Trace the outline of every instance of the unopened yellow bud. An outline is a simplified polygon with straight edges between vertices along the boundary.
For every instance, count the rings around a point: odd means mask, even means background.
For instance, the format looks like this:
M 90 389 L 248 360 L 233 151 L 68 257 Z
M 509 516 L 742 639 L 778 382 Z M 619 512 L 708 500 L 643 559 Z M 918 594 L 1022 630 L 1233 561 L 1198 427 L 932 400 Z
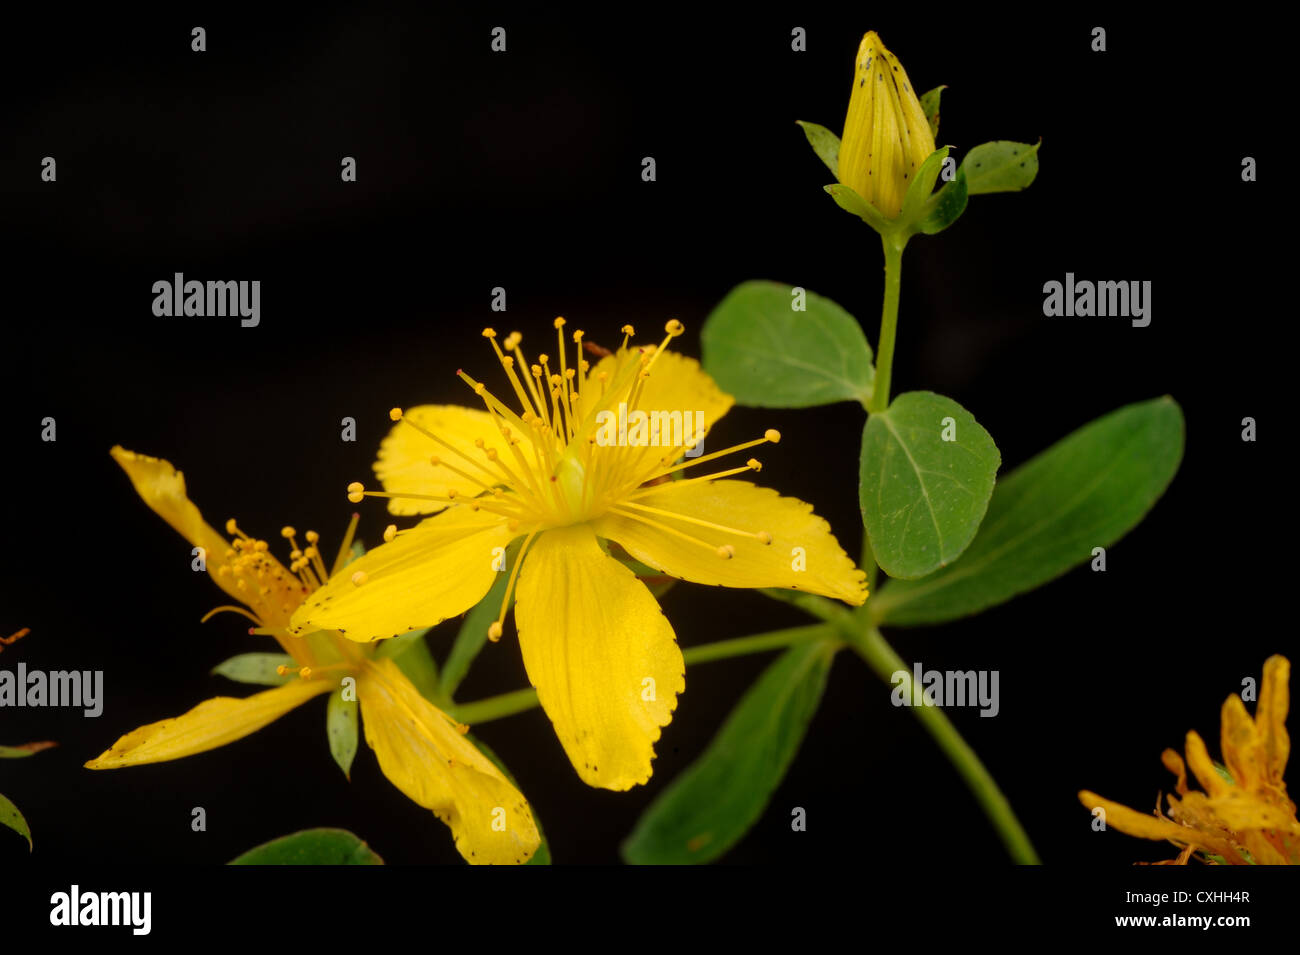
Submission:
M 839 151 L 838 170 L 840 182 L 850 187 L 887 218 L 896 218 L 901 211 L 904 195 L 924 161 L 935 149 L 935 142 L 917 94 L 898 59 L 885 48 L 878 35 L 873 30 L 864 36 L 858 51 L 853 86 Z

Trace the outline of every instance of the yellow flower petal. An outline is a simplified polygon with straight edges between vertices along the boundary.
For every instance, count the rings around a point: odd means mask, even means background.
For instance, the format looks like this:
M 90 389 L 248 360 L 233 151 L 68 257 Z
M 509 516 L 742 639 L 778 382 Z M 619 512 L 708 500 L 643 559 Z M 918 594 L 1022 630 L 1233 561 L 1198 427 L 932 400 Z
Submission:
M 404 417 L 472 457 L 471 462 L 400 420 L 382 441 L 374 470 L 386 492 L 446 496 L 449 490 L 471 497 L 482 492 L 483 486 L 450 469 L 449 465 L 490 485 L 496 483 L 472 462 L 484 460 L 474 443 L 477 438 L 505 453 L 506 446 L 498 427 L 486 411 L 453 405 L 422 405 L 403 410 Z M 447 505 L 440 502 L 406 498 L 389 499 L 388 509 L 391 514 L 405 516 L 430 514 L 443 510 Z M 438 466 L 431 463 L 433 455 L 440 459 Z
M 539 832 L 525 798 L 440 710 L 424 699 L 390 659 L 381 659 L 367 665 L 357 683 L 366 741 L 375 753 L 382 771 L 394 785 L 417 804 L 430 810 L 451 829 L 459 853 L 473 864 L 516 864 L 528 861 L 540 844 Z
M 136 490 L 145 503 L 186 539 L 193 546 L 206 550 L 206 562 L 210 575 L 223 590 L 243 604 L 246 597 L 236 589 L 231 578 L 224 579 L 215 572 L 223 562 L 225 552 L 230 546 L 226 538 L 205 522 L 198 508 L 188 499 L 183 473 L 175 469 L 168 461 L 139 454 L 115 445 L 109 452 L 127 474 Z
M 1256 721 L 1263 758 L 1266 777 L 1270 783 L 1276 786 L 1281 783 L 1289 755 L 1289 737 L 1285 724 L 1289 706 L 1289 661 L 1281 655 L 1274 655 L 1267 660 L 1264 666 L 1256 714 Z
M 934 138 L 916 93 L 898 59 L 885 48 L 875 31 L 864 35 L 857 56 L 853 87 L 844 127 L 838 162 L 839 179 L 873 205 L 887 218 L 896 218 L 900 212 L 906 191 L 923 162 L 935 149 Z
M 1255 723 L 1248 713 L 1240 697 L 1234 694 L 1227 698 L 1221 710 L 1221 749 L 1225 765 L 1238 788 L 1250 791 L 1256 789 L 1263 777 Z
M 623 791 L 650 779 L 653 746 L 672 717 L 677 695 L 684 690 L 684 663 L 672 629 L 652 595 L 631 571 L 602 551 L 590 526 L 576 525 L 543 532 L 526 555 L 518 583 L 515 616 L 522 655 L 530 682 L 537 688 L 540 701 L 578 775 L 589 785 Z
M 771 544 L 673 517 L 630 507 L 620 513 L 610 513 L 593 523 L 598 535 L 617 541 L 636 559 L 670 575 L 702 584 L 749 588 L 770 587 L 792 588 L 836 598 L 858 606 L 867 598 L 865 578 L 833 536 L 826 521 L 812 513 L 812 505 L 746 482 L 722 480 L 696 484 L 670 482 L 634 499 L 634 504 L 748 532 L 765 532 L 771 535 Z M 735 553 L 729 560 L 718 556 L 717 547 L 730 544 Z M 671 530 L 706 541 L 709 547 L 687 541 Z
M 432 626 L 473 607 L 489 590 L 498 573 L 494 565 L 516 533 L 508 529 L 505 517 L 482 510 L 474 511 L 467 505 L 457 505 L 363 555 L 309 596 L 291 618 L 289 631 L 297 636 L 321 630 L 336 630 L 354 641 L 365 642 L 396 636 L 413 629 Z
M 1234 788 L 1225 795 L 1212 798 L 1207 802 L 1218 818 L 1228 828 L 1237 832 L 1261 829 L 1273 829 L 1300 834 L 1300 825 L 1290 813 L 1263 801 L 1249 792 Z
M 91 769 L 105 769 L 167 761 L 215 749 L 251 734 L 313 697 L 329 692 L 338 683 L 327 680 L 298 680 L 243 698 L 218 697 L 206 701 L 179 717 L 148 724 L 122 737 L 108 750 L 84 766 Z
M 1212 797 L 1224 795 L 1233 787 L 1216 770 L 1203 740 L 1195 731 L 1188 731 L 1185 740 L 1185 751 L 1187 764 L 1202 789 Z
M 1081 803 L 1090 810 L 1099 807 L 1105 811 L 1105 821 L 1107 826 L 1131 836 L 1162 841 L 1169 840 L 1184 844 L 1204 845 L 1204 838 L 1194 830 L 1158 816 L 1138 812 L 1121 804 L 1104 799 L 1096 794 L 1085 790 L 1078 793 Z

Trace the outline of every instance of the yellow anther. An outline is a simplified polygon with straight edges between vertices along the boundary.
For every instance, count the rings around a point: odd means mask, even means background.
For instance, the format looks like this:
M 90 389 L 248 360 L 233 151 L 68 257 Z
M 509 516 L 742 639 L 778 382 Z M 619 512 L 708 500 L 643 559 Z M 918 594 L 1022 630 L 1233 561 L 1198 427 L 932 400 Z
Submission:
M 540 365 L 536 364 L 532 364 L 530 367 L 530 371 L 534 378 L 540 378 L 543 373 Z
M 492 327 L 488 327 L 483 329 L 482 334 L 483 337 L 491 339 L 498 337 L 496 332 Z
M 283 538 L 290 539 L 296 535 L 296 530 L 291 526 L 287 525 L 282 527 L 280 533 Z M 349 490 L 351 490 L 350 486 Z
M 572 334 L 572 339 L 576 344 L 580 344 L 585 334 L 583 330 L 577 328 Z
M 671 319 L 665 324 L 665 331 L 669 336 L 676 337 L 681 335 L 684 331 L 684 325 L 679 320 Z
M 254 550 L 259 553 L 264 553 L 268 551 L 269 545 L 265 540 L 258 540 L 254 542 Z
M 729 544 L 719 545 L 716 552 L 719 557 L 725 559 L 730 559 L 734 557 L 735 553 L 734 547 Z
M 628 336 L 634 336 L 635 334 L 634 327 L 630 324 L 626 324 L 621 327 L 620 331 L 624 334 Z
M 287 675 L 292 670 L 287 666 L 282 664 L 277 666 L 276 671 L 278 675 L 283 676 Z
M 297 562 L 302 560 L 304 556 L 304 552 L 298 549 L 291 550 L 290 556 L 291 560 Z
M 506 355 L 501 358 L 502 366 L 508 370 L 513 369 L 515 361 L 513 357 Z
M 367 581 L 368 577 L 367 573 L 364 571 L 358 570 L 351 575 L 351 581 L 354 585 L 359 587 Z
M 320 537 L 319 533 L 312 530 L 308 530 L 305 535 L 306 540 L 311 544 L 315 544 L 319 541 Z
M 307 680 L 311 678 L 312 674 L 311 668 L 307 666 L 304 666 L 299 669 L 299 674 L 300 678 Z
M 430 456 L 429 463 L 435 467 L 441 464 L 441 457 L 435 454 Z
M 387 543 L 391 543 L 397 535 L 397 528 L 395 524 L 390 524 L 385 529 L 383 533 L 383 540 Z
M 563 317 L 557 317 L 553 323 L 553 328 L 560 329 L 567 323 Z
M 511 352 L 519 345 L 522 339 L 522 334 L 517 331 L 512 331 L 503 342 L 504 349 Z
M 395 422 L 401 420 L 403 416 L 403 409 L 399 407 L 394 407 L 389 410 L 389 419 Z
M 459 491 L 454 488 L 448 488 L 447 495 L 448 499 L 454 499 L 459 496 Z
M 762 543 L 766 545 L 770 545 L 773 539 L 771 533 L 764 531 L 760 531 L 754 536 Z
M 228 534 L 234 535 L 238 533 L 237 525 L 235 519 L 233 518 L 226 520 L 225 529 Z
M 494 621 L 489 625 L 488 632 L 488 639 L 492 642 L 498 642 L 501 638 L 503 631 L 503 625 L 498 621 Z
M 547 364 L 548 360 L 548 355 L 544 353 L 538 354 L 538 363 L 543 366 Z
M 303 552 L 303 557 L 308 560 L 319 556 L 319 552 L 317 548 L 313 546 L 308 546 Z
M 484 383 L 480 382 L 475 384 L 473 388 L 475 395 L 481 397 L 486 391 L 486 387 Z
M 762 464 L 757 458 L 750 458 L 746 463 L 747 467 L 757 472 L 762 471 Z
M 765 440 L 771 443 L 779 443 L 781 439 L 781 435 L 780 432 L 774 429 L 767 429 L 764 434 Z

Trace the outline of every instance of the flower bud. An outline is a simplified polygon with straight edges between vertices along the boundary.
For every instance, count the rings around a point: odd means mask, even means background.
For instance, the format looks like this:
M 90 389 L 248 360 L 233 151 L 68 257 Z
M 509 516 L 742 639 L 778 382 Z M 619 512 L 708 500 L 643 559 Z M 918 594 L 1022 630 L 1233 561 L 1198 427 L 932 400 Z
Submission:
M 857 56 L 854 82 L 840 146 L 838 168 L 840 182 L 850 187 L 887 218 L 896 218 L 901 210 L 905 193 L 924 161 L 935 149 L 934 138 L 916 93 L 897 58 L 884 47 L 878 35 L 873 31 L 864 35 Z

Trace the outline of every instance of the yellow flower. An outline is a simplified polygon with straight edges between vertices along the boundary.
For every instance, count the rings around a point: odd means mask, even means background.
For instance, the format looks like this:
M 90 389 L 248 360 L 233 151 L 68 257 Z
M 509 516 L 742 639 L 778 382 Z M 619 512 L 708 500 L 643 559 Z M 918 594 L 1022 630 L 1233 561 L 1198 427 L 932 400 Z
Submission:
M 857 56 L 854 82 L 839 151 L 838 170 L 840 182 L 851 188 L 887 218 L 896 218 L 901 210 L 904 196 L 916 173 L 935 148 L 934 138 L 919 100 L 899 60 L 884 47 L 878 35 L 873 31 L 864 35 Z
M 218 607 L 248 616 L 257 626 L 252 632 L 273 636 L 297 664 L 298 679 L 243 699 L 216 697 L 175 718 L 146 725 L 124 736 L 86 767 L 108 769 L 171 760 L 216 748 L 251 734 L 308 700 L 340 688 L 345 677 L 354 679 L 367 741 L 387 778 L 417 804 L 428 809 L 451 829 L 460 854 L 472 863 L 523 863 L 538 849 L 539 834 L 526 801 L 500 770 L 463 735 L 468 731 L 426 700 L 392 660 L 375 658 L 372 649 L 326 631 L 295 637 L 286 631 L 291 615 L 329 576 L 318 549 L 319 535 L 309 530 L 302 548 L 292 527 L 280 531 L 293 549 L 287 569 L 271 554 L 268 542 L 248 537 L 231 519 L 226 526 L 232 542 L 206 523 L 186 494 L 183 475 L 167 462 L 114 447 L 111 452 L 146 503 L 195 546 L 205 549 L 208 572 L 223 590 L 245 606 Z M 334 566 L 341 565 L 349 549 L 346 541 Z
M 424 406 L 391 412 L 398 424 L 384 441 L 375 468 L 394 514 L 436 514 L 407 531 L 387 530 L 388 542 L 357 560 L 354 575 L 333 580 L 294 614 L 292 630 L 305 633 L 328 626 L 362 642 L 388 637 L 462 613 L 483 598 L 503 564 L 504 547 L 522 537 L 498 618 L 488 635 L 497 640 L 514 591 L 516 624 L 526 672 L 576 771 L 589 785 L 622 791 L 649 779 L 655 743 L 684 689 L 684 664 L 673 630 L 645 585 L 601 543 L 612 541 L 638 561 L 670 577 L 719 586 L 792 588 L 836 597 L 856 606 L 866 599 L 865 578 L 808 504 L 729 477 L 762 467 L 758 461 L 693 478 L 691 468 L 781 437 L 776 431 L 725 450 L 703 453 L 702 438 L 733 403 L 694 362 L 667 349 L 684 327 L 674 319 L 659 346 L 628 347 L 629 325 L 617 353 L 589 345 L 586 353 L 603 356 L 594 367 L 584 358 L 582 331 L 571 335 L 578 351 L 571 365 L 565 357 L 564 319 L 556 319 L 558 357 L 526 361 L 517 331 L 498 344 L 494 330 L 485 330 L 520 409 L 514 410 L 465 373 L 457 372 L 485 403 L 483 412 L 455 406 Z M 368 491 L 354 483 L 349 498 L 358 502 Z
M 1176 776 L 1175 793 L 1168 796 L 1169 812 L 1148 816 L 1083 790 L 1078 797 L 1087 808 L 1104 808 L 1106 824 L 1136 837 L 1169 841 L 1180 848 L 1180 856 L 1166 864 L 1185 864 L 1193 853 L 1200 852 L 1206 861 L 1222 864 L 1300 864 L 1300 828 L 1295 805 L 1287 795 L 1283 776 L 1289 753 L 1289 738 L 1285 725 L 1289 702 L 1289 661 L 1278 654 L 1266 660 L 1254 720 L 1249 716 L 1239 695 L 1230 695 L 1222 706 L 1221 745 L 1225 766 L 1215 766 L 1201 737 L 1193 731 L 1186 734 L 1186 761 L 1175 751 L 1167 748 L 1162 755 L 1163 764 Z M 1203 791 L 1188 790 L 1188 766 Z

